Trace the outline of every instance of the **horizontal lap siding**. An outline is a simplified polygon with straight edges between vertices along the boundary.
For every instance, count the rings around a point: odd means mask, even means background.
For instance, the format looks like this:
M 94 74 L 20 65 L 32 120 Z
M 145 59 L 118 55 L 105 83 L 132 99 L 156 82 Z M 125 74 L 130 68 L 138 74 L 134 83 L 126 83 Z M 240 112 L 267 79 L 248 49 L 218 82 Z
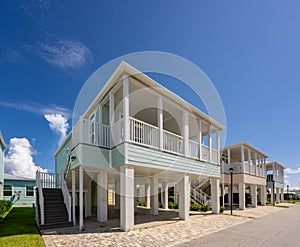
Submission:
M 180 172 L 187 172 L 192 174 L 203 175 L 207 176 L 220 177 L 220 166 L 206 163 L 191 159 L 173 154 L 168 153 L 143 147 L 138 145 L 128 144 L 128 163 L 133 165 L 149 167 L 150 168 L 154 168 L 166 170 L 170 170 Z
M 108 168 L 110 167 L 109 162 L 109 150 L 107 149 L 101 148 L 94 146 L 87 145 L 81 144 L 82 146 L 82 164 L 88 166 L 100 168 Z
M 124 160 L 125 162 L 124 155 L 124 143 L 112 149 L 112 166 L 115 167 L 119 166 L 124 165 Z

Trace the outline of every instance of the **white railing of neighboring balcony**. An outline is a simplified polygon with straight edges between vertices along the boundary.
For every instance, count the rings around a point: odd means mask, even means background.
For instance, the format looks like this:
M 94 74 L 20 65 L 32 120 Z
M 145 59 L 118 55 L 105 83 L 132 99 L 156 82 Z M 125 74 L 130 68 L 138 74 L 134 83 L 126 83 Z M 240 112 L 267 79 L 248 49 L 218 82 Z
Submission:
M 163 131 L 163 146 L 164 150 L 168 150 L 167 151 L 179 154 L 183 154 L 183 137 L 175 134 L 171 132 L 164 130 Z

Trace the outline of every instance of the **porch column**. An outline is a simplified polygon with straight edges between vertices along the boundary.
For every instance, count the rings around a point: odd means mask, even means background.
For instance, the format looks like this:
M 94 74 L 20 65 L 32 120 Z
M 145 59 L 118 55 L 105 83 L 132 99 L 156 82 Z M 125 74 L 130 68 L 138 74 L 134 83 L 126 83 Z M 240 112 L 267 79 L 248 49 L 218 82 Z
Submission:
M 184 110 L 182 113 L 182 117 L 183 133 L 183 148 L 184 156 L 189 156 L 190 152 L 189 154 L 189 116 L 188 111 Z
M 216 140 L 217 154 L 217 162 L 219 165 L 221 161 L 220 152 L 220 133 L 218 129 L 216 132 Z
M 158 137 L 159 143 L 159 149 L 162 150 L 163 150 L 163 100 L 161 95 L 159 95 L 157 101 L 158 99 L 157 105 L 158 103 L 158 117 L 157 117 L 159 132 L 159 139 Z
M 164 209 L 168 209 L 168 184 L 167 182 L 163 182 L 162 185 L 162 193 L 161 191 L 162 195 L 162 204 Z
M 271 203 L 273 206 L 275 198 L 273 197 L 275 197 L 273 187 L 272 185 L 271 190 Z
M 83 169 L 81 165 L 79 167 L 79 230 L 82 231 L 83 229 Z
M 89 193 L 85 192 L 84 193 L 84 206 L 85 212 L 84 217 L 87 218 L 88 216 L 88 199 L 87 194 Z
M 260 195 L 261 205 L 266 205 L 266 186 L 260 186 Z
M 147 208 L 150 208 L 150 184 L 146 183 L 148 184 L 145 184 L 145 204 Z
M 219 178 L 212 178 L 210 179 L 211 185 L 211 196 L 212 202 L 211 207 L 212 205 L 212 213 L 216 214 L 219 213 L 220 209 L 220 190 Z
M 253 208 L 257 207 L 257 185 L 251 185 L 251 189 L 250 187 L 251 193 L 251 199 L 252 207 L 255 207 Z
M 120 209 L 120 182 L 117 178 L 115 181 L 115 209 Z
M 128 162 L 127 147 L 127 143 L 130 139 L 129 117 L 129 81 L 128 77 L 124 77 L 126 78 L 123 78 L 123 113 L 124 125 L 124 129 L 123 131 L 125 144 L 124 147 L 124 163 L 127 164 Z
M 248 158 L 249 170 L 249 174 L 256 175 L 257 175 L 256 172 L 256 168 L 255 166 L 254 174 L 251 173 L 251 151 L 248 147 Z
M 276 188 L 276 204 L 279 204 L 280 202 L 280 189 L 278 188 Z
M 120 220 L 121 230 L 126 231 L 131 230 L 134 226 L 134 168 L 127 165 L 123 165 L 120 169 L 120 193 L 121 191 L 120 200 Z
M 244 162 L 245 161 L 244 154 L 244 147 L 242 144 L 241 149 L 241 173 L 245 173 L 245 169 Z
M 87 216 L 91 216 L 91 186 L 92 180 L 90 180 L 88 185 L 87 200 Z
M 135 180 L 134 185 L 134 212 L 137 212 L 137 198 L 138 200 L 137 195 L 137 184 Z
M 282 187 L 281 191 L 280 196 L 281 194 L 280 201 L 280 202 L 284 202 L 284 190 Z
M 201 119 L 198 119 L 198 125 L 199 127 L 198 134 L 199 150 L 199 159 L 202 160 L 202 123 Z
M 76 179 L 75 174 L 75 169 L 73 169 L 71 173 L 72 173 L 72 210 L 73 224 L 75 227 L 76 223 L 76 191 L 75 184 L 76 186 L 75 179 Z
M 244 210 L 245 208 L 245 184 L 243 183 L 239 183 L 239 208 L 240 210 Z
M 156 176 L 152 176 L 154 177 L 150 177 L 150 210 L 150 214 L 153 215 L 158 215 L 158 177 Z
M 179 190 L 179 218 L 185 220 L 187 220 L 189 217 L 190 203 L 190 186 L 189 177 L 188 175 L 184 175 L 182 179 L 180 180 L 178 184 Z
M 209 126 L 208 140 L 209 152 L 209 161 L 211 164 L 212 160 L 212 132 L 211 123 Z
M 108 177 L 107 172 L 103 171 L 99 171 L 97 175 L 97 217 L 97 221 L 102 222 L 106 222 L 107 220 L 107 205 L 108 201 L 107 194 L 107 189 Z

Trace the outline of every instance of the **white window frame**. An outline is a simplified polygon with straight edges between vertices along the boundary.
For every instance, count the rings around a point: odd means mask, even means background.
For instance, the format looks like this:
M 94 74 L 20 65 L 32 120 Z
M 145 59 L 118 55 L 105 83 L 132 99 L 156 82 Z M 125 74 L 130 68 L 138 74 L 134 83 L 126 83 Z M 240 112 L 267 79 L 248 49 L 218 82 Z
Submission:
M 35 196 L 35 186 L 33 185 L 25 185 L 25 193 L 24 197 L 30 197 L 31 198 Z M 34 188 L 33 189 L 33 195 L 31 196 L 27 196 L 27 186 L 30 187 Z
M 12 197 L 13 196 L 14 186 L 13 185 L 5 184 L 4 183 L 3 190 L 3 197 L 8 198 Z M 5 190 L 5 185 L 6 186 L 11 186 L 11 195 L 10 196 L 6 196 L 5 194 L 6 193 L 4 192 L 8 190 Z

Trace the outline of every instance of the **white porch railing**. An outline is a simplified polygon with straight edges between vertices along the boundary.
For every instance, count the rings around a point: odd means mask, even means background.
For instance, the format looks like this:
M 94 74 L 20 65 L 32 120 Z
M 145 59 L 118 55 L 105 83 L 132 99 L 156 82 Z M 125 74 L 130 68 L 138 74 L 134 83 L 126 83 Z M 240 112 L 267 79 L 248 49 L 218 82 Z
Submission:
M 211 151 L 211 156 L 212 154 L 211 161 L 213 163 L 218 163 L 218 151 L 217 150 L 212 148 Z
M 122 118 L 112 125 L 112 127 L 84 119 L 81 118 L 77 124 L 74 127 L 72 134 L 73 135 L 71 148 L 73 148 L 80 143 L 109 148 L 111 148 L 116 146 L 124 141 L 124 119 Z M 155 126 L 137 119 L 130 117 L 129 120 L 129 141 L 141 145 L 158 149 L 160 148 L 160 129 Z M 162 130 L 162 150 L 176 154 L 183 155 L 183 137 L 181 136 L 166 130 Z M 212 163 L 217 164 L 219 163 L 217 150 L 201 144 L 202 154 L 201 160 Z M 189 152 L 186 156 L 199 160 L 199 143 L 189 139 Z
M 140 144 L 152 147 L 158 148 L 159 146 L 159 128 L 155 126 L 149 124 L 133 118 L 130 118 L 130 141 Z
M 183 137 L 175 134 L 171 132 L 164 130 L 163 131 L 163 137 L 164 141 L 163 146 L 164 150 L 179 154 L 183 154 Z
M 71 202 L 72 202 L 71 198 L 66 182 L 64 178 L 64 172 L 61 170 L 59 174 L 60 180 L 60 188 L 61 188 L 64 199 L 64 202 L 66 206 L 68 214 L 68 219 L 70 223 L 71 221 L 71 214 L 72 216 L 71 207 Z
M 208 161 L 209 163 L 210 160 L 209 147 L 202 144 L 202 158 L 204 161 Z
M 199 159 L 199 143 L 195 142 L 196 141 L 189 140 L 189 145 L 190 157 L 194 158 Z
M 265 178 L 265 170 L 262 168 L 256 167 L 256 170 L 254 165 L 244 164 L 244 170 L 241 162 L 236 162 L 232 164 L 223 164 L 223 170 L 222 168 L 223 173 L 228 174 L 230 173 L 229 169 L 231 166 L 234 170 L 233 173 L 236 174 L 243 173 Z
M 41 174 L 38 170 L 36 173 L 36 184 L 38 191 L 39 198 L 38 199 L 39 203 L 39 207 L 40 223 L 42 225 L 44 225 L 44 199 L 43 195 L 42 184 Z

